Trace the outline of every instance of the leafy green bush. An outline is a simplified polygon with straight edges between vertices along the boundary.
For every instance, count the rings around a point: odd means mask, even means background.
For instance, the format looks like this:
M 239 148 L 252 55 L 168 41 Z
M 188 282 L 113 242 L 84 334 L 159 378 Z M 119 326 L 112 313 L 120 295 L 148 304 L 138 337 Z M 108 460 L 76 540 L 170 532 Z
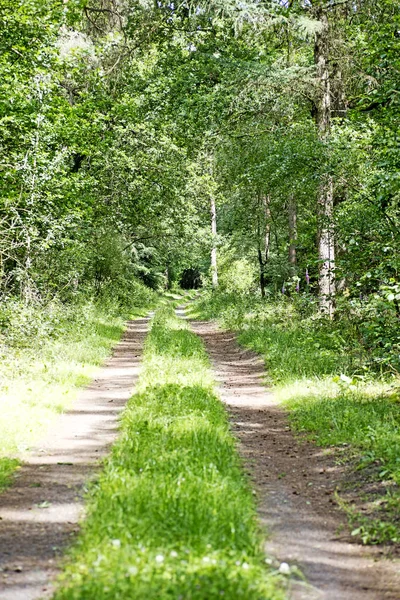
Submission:
M 392 304 L 380 295 L 375 295 L 367 300 L 341 299 L 340 317 L 333 321 L 323 318 L 318 312 L 317 299 L 310 294 L 296 294 L 289 298 L 283 295 L 265 301 L 260 297 L 244 294 L 217 291 L 211 294 L 205 294 L 197 305 L 201 313 L 207 318 L 217 318 L 225 327 L 241 331 L 243 341 L 251 343 L 255 350 L 262 352 L 267 339 L 270 344 L 270 360 L 268 366 L 270 372 L 276 368 L 287 374 L 330 374 L 338 371 L 365 374 L 366 370 L 381 372 L 400 372 L 400 332 L 399 321 Z M 272 358 L 275 337 L 279 352 Z M 280 347 L 285 339 L 284 352 Z

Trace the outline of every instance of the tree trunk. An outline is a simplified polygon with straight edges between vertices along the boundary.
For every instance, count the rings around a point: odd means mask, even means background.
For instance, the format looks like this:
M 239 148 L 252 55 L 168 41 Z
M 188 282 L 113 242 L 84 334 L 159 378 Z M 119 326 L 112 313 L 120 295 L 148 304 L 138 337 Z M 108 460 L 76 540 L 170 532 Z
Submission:
M 264 247 L 264 259 L 266 265 L 269 257 L 270 243 L 271 221 L 270 198 L 269 196 L 263 195 L 262 199 L 264 208 L 265 222 L 265 236 L 264 240 L 265 244 Z
M 263 240 L 261 239 L 260 222 L 260 218 L 259 216 L 258 237 L 259 240 L 258 245 L 258 258 L 260 269 L 260 283 L 261 295 L 264 299 L 266 285 L 265 268 L 268 262 L 270 246 L 271 219 L 270 202 L 270 197 L 262 194 L 260 198 L 263 207 L 264 215 L 264 229 Z
M 333 179 L 328 174 L 321 183 L 318 200 L 318 234 L 319 266 L 319 287 L 320 311 L 333 319 L 335 304 L 335 246 L 333 220 Z M 329 67 L 329 23 L 326 11 L 321 9 L 318 15 L 321 25 L 321 29 L 316 35 L 314 51 L 314 56 L 319 84 L 319 94 L 316 105 L 316 119 L 320 140 L 327 141 L 330 131 L 331 101 L 331 85 Z
M 211 221 L 212 241 L 211 260 L 212 282 L 212 286 L 215 290 L 218 286 L 218 279 L 217 256 L 216 240 L 217 232 L 216 207 L 215 202 L 215 197 L 211 196 Z
M 264 264 L 262 256 L 262 251 L 260 246 L 259 244 L 258 251 L 258 257 L 260 272 L 260 285 L 261 295 L 263 299 L 265 296 L 265 286 L 266 282 L 265 281 Z
M 289 200 L 288 209 L 288 215 L 289 237 L 289 263 L 294 276 L 296 272 L 297 260 L 296 252 L 297 236 L 297 206 L 293 196 L 291 196 Z
M 333 187 L 332 178 L 329 178 L 321 187 L 319 199 L 319 256 L 319 278 L 320 308 L 321 312 L 332 318 L 334 317 L 336 287 L 335 283 L 335 243 L 333 221 Z

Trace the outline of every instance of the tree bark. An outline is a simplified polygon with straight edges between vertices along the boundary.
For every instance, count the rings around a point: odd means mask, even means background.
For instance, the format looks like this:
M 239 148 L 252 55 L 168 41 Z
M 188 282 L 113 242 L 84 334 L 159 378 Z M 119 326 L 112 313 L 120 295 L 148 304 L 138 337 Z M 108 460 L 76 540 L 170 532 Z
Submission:
M 264 215 L 264 226 L 263 241 L 261 238 L 261 232 L 259 227 L 258 258 L 260 269 L 260 283 L 261 297 L 265 297 L 266 282 L 265 269 L 268 262 L 270 246 L 271 222 L 270 199 L 267 195 L 262 195 L 260 198 L 262 204 Z
M 288 207 L 288 215 L 289 237 L 289 263 L 294 276 L 296 272 L 297 260 L 296 252 L 297 236 L 297 206 L 293 196 L 291 196 L 289 200 Z
M 330 177 L 321 186 L 318 205 L 319 213 L 319 279 L 320 309 L 322 313 L 326 314 L 329 318 L 333 318 L 335 309 L 335 295 L 336 291 L 335 270 L 335 239 L 333 221 L 333 185 L 332 178 Z
M 213 290 L 218 287 L 218 277 L 217 254 L 216 240 L 217 232 L 217 225 L 216 212 L 215 197 L 211 196 L 210 206 L 211 212 L 211 226 L 212 238 L 211 261 L 212 283 Z
M 320 311 L 333 319 L 335 307 L 335 245 L 333 221 L 333 178 L 327 174 L 321 182 L 318 200 L 318 239 L 319 261 L 319 289 Z M 318 16 L 322 28 L 316 34 L 314 50 L 314 56 L 319 86 L 319 92 L 316 107 L 316 121 L 321 141 L 326 142 L 329 137 L 330 129 L 331 105 L 331 81 L 329 69 L 329 20 L 325 10 L 320 9 Z

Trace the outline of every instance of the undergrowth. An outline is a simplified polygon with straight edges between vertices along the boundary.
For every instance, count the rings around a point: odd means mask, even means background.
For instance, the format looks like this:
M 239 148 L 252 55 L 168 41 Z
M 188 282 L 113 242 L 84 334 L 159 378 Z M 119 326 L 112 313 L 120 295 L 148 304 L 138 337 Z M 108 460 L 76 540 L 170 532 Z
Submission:
M 283 597 L 278 588 L 279 580 L 266 568 L 252 492 L 244 475 L 224 408 L 214 391 L 214 385 L 204 347 L 198 337 L 191 333 L 184 322 L 175 318 L 171 307 L 162 307 L 156 314 L 146 342 L 143 368 L 138 387 L 123 416 L 121 436 L 114 449 L 97 484 L 92 489 L 86 519 L 80 539 L 69 559 L 56 600 L 174 599 L 209 600 L 217 599 L 277 600 Z
M 386 373 L 372 365 L 370 354 L 359 340 L 357 331 L 350 321 L 332 322 L 319 318 L 311 309 L 306 315 L 292 301 L 265 302 L 238 295 L 216 293 L 204 296 L 196 303 L 194 316 L 202 318 L 217 318 L 223 327 L 238 331 L 240 343 L 263 355 L 266 365 L 268 382 L 274 385 L 276 396 L 290 409 L 290 420 L 297 431 L 305 433 L 320 446 L 341 447 L 351 459 L 366 487 L 374 490 L 365 497 L 362 514 L 342 501 L 354 527 L 354 534 L 360 536 L 365 543 L 400 542 L 400 400 L 398 375 Z M 374 485 L 370 485 L 370 466 L 373 466 Z
M 0 459 L 0 492 L 4 490 L 8 485 L 11 481 L 14 472 L 19 466 L 21 462 L 17 459 L 4 457 Z
M 49 428 L 55 416 L 65 410 L 75 398 L 78 389 L 89 382 L 96 367 L 102 363 L 122 334 L 125 320 L 131 316 L 144 310 L 145 305 L 139 309 L 123 308 L 111 300 L 94 303 L 89 301 L 65 305 L 56 301 L 44 306 L 37 304 L 28 306 L 16 300 L 9 300 L 0 307 L 0 490 L 10 482 L 12 473 L 18 465 L 18 460 Z M 146 300 L 149 304 L 155 301 L 155 294 L 149 293 Z

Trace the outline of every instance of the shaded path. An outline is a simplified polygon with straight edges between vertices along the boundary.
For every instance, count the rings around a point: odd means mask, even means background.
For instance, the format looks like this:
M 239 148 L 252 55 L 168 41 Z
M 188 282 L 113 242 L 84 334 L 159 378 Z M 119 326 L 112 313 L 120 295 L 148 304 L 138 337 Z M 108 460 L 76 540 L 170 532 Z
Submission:
M 240 450 L 258 493 L 259 515 L 272 535 L 266 544 L 266 552 L 278 560 L 299 568 L 305 575 L 310 585 L 293 581 L 290 597 L 295 600 L 400 600 L 400 563 L 382 559 L 379 548 L 367 548 L 351 542 L 348 536 L 337 534 L 345 525 L 345 517 L 335 506 L 333 492 L 343 474 L 328 454 L 311 443 L 297 440 L 289 428 L 286 414 L 274 400 L 272 393 L 261 384 L 266 371 L 263 362 L 254 352 L 240 348 L 232 333 L 218 330 L 216 323 L 191 321 L 191 327 L 202 339 L 211 358 L 220 386 L 221 399 L 227 404 L 233 429 L 240 441 Z
M 92 383 L 80 393 L 71 410 L 60 417 L 47 439 L 31 453 L 18 475 L 13 486 L 0 496 L 0 600 L 31 600 L 51 596 L 51 581 L 57 574 L 57 559 L 76 533 L 83 508 L 82 496 L 88 479 L 95 473 L 101 459 L 106 455 L 118 432 L 118 421 L 120 413 L 131 396 L 133 387 L 138 375 L 144 339 L 148 328 L 148 319 L 140 319 L 129 323 L 122 341 L 116 346 L 113 355 L 99 371 Z

